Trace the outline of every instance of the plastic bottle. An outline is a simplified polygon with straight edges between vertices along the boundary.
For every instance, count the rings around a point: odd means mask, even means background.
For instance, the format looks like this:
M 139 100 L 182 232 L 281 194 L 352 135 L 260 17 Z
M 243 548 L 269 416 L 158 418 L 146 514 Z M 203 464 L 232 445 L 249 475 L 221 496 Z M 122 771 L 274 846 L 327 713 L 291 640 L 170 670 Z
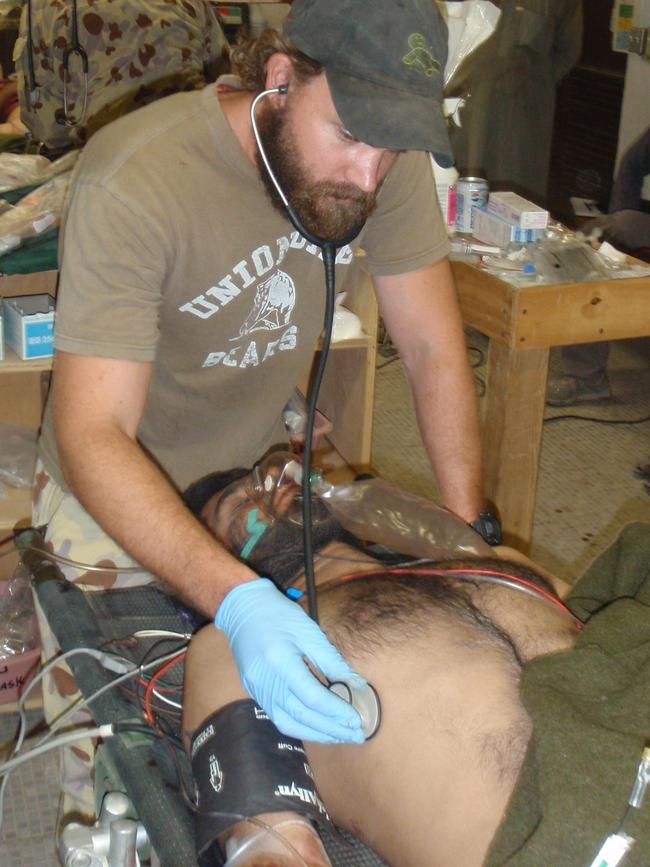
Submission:
M 436 187 L 437 195 L 445 225 L 449 234 L 454 234 L 456 227 L 456 186 L 459 175 L 455 166 L 444 168 L 439 165 L 431 155 L 431 161 Z
M 384 545 L 402 554 L 418 558 L 441 559 L 456 559 L 468 556 L 491 556 L 491 549 L 476 531 L 447 510 L 420 496 L 408 493 L 379 478 L 360 479 L 353 482 L 334 485 L 329 484 L 315 474 L 312 478 L 312 489 L 342 526 L 359 538 Z

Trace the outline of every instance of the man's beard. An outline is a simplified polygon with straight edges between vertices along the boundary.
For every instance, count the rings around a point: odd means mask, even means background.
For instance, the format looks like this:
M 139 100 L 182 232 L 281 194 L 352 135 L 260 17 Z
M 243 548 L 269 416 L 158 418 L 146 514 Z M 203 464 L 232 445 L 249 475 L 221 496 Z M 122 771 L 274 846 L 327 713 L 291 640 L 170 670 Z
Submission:
M 365 193 L 353 184 L 309 181 L 302 166 L 296 143 L 291 134 L 286 110 L 267 107 L 257 122 L 261 142 L 272 170 L 289 203 L 309 233 L 323 239 L 333 241 L 346 238 L 354 228 L 363 224 L 376 206 L 376 193 Z M 273 204 L 286 217 L 286 208 L 258 153 L 257 162 L 261 177 Z

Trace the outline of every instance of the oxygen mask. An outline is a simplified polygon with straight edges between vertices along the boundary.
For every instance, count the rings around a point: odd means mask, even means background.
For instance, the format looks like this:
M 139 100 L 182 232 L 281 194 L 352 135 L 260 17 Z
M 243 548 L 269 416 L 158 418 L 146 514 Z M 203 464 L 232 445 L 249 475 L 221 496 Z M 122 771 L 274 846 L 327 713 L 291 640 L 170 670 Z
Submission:
M 303 492 L 302 488 L 303 468 L 302 462 L 297 456 L 287 452 L 274 452 L 253 467 L 249 483 L 249 496 L 264 513 L 276 520 L 302 526 Z M 323 484 L 320 474 L 316 470 L 312 475 L 312 520 L 315 525 L 329 518 L 329 512 L 317 495 L 318 488 Z

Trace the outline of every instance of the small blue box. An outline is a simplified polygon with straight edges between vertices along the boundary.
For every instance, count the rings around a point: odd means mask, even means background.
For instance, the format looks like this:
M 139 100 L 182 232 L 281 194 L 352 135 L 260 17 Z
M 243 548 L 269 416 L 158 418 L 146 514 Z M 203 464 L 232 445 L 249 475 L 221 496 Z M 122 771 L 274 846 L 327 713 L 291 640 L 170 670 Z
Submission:
M 7 298 L 3 299 L 3 314 L 6 342 L 20 358 L 25 360 L 50 357 L 54 354 L 54 326 L 55 304 L 54 299 L 48 293 Z

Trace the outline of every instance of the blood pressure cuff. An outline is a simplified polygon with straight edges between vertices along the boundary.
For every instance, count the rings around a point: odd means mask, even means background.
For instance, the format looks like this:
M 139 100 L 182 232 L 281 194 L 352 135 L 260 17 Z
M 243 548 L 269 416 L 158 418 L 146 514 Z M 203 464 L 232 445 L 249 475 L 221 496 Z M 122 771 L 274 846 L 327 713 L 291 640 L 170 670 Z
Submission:
M 302 742 L 282 734 L 264 712 L 250 699 L 231 703 L 207 719 L 193 737 L 190 755 L 198 802 L 196 825 L 197 850 L 201 856 L 220 834 L 245 818 L 273 812 L 292 811 L 331 828 L 330 818 L 317 792 Z

